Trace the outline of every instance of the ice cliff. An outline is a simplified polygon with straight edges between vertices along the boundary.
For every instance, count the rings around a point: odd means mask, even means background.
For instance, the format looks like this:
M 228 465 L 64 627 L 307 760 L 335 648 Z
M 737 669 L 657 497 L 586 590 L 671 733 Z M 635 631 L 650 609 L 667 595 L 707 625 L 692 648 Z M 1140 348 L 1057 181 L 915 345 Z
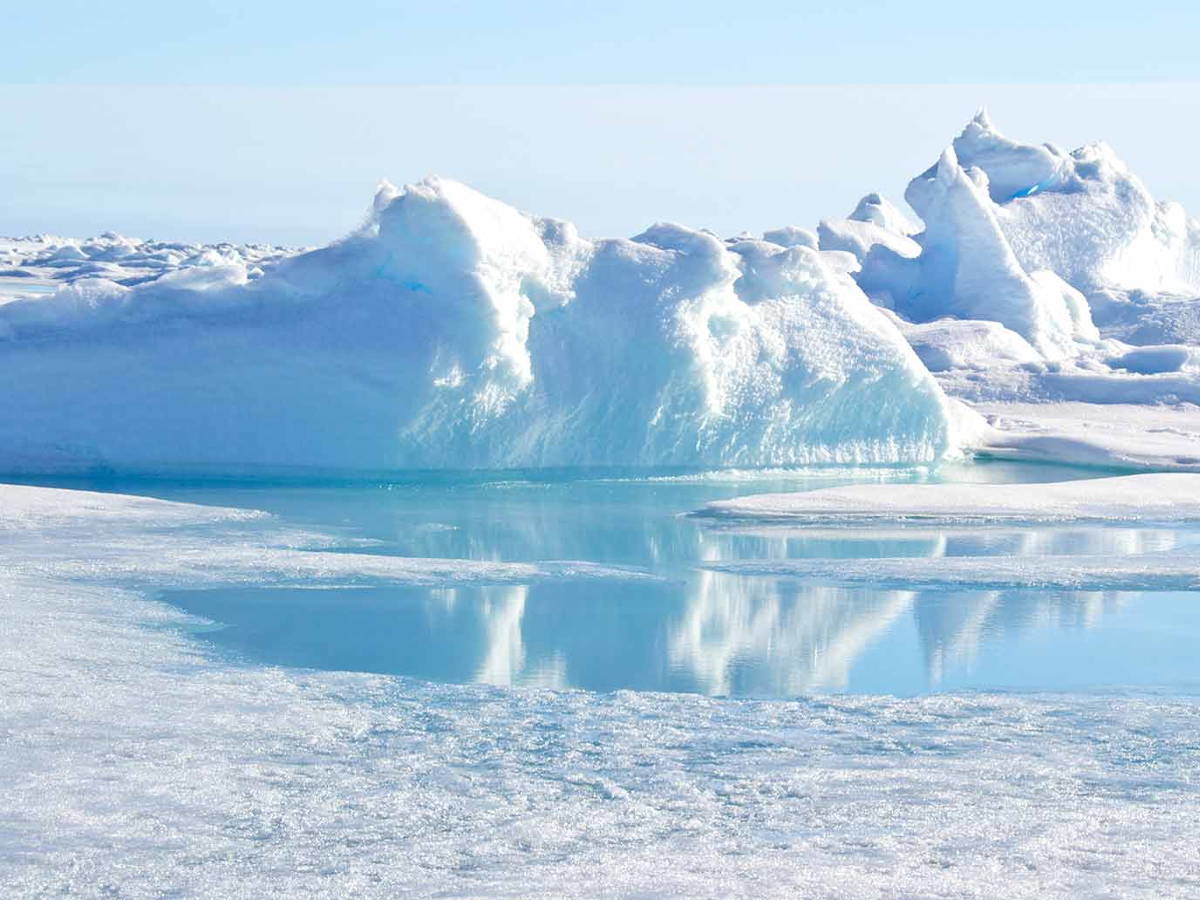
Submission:
M 0 467 L 7 469 L 215 470 L 293 467 L 364 470 L 410 468 L 602 465 L 748 465 L 933 461 L 962 442 L 957 412 L 893 323 L 850 279 L 851 255 L 814 249 L 811 241 L 721 240 L 708 233 L 660 223 L 631 240 L 586 241 L 566 222 L 528 216 L 454 181 L 431 179 L 400 190 L 384 185 L 363 229 L 330 246 L 276 261 L 257 279 L 240 259 L 216 258 L 131 287 L 106 279 L 81 277 L 49 296 L 19 298 L 0 307 Z

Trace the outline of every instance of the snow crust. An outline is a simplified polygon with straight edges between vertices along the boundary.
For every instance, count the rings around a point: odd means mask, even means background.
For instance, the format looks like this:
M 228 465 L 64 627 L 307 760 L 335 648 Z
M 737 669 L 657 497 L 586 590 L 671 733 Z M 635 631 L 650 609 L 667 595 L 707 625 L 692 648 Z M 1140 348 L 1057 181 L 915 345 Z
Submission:
M 1157 522 L 1200 520 L 1200 474 L 1155 473 L 1037 484 L 899 484 L 842 486 L 797 493 L 763 494 L 712 502 L 701 509 L 701 515 L 742 519 L 791 520 L 918 520 L 943 522 L 982 521 L 1134 521 Z
M 236 545 L 253 540 L 272 580 L 271 548 L 286 544 L 286 527 L 259 514 L 108 495 L 3 487 L 0 550 L 0 654 L 6 673 L 0 684 L 5 740 L 0 741 L 0 873 L 11 894 L 388 896 L 437 893 L 563 896 L 586 882 L 601 893 L 775 896 L 911 894 L 1037 896 L 1113 892 L 1126 896 L 1188 896 L 1198 888 L 1192 852 L 1200 820 L 1198 730 L 1192 698 L 944 695 L 921 698 L 833 697 L 785 702 L 731 701 L 684 695 L 498 689 L 230 664 L 205 653 L 186 633 L 202 624 L 144 596 L 153 586 L 195 580 L 198 559 L 249 575 Z M 136 590 L 123 579 L 157 566 Z
M 55 575 L 81 577 L 125 586 L 184 587 L 228 585 L 267 580 L 280 585 L 323 586 L 398 584 L 449 586 L 456 584 L 505 584 L 564 578 L 653 579 L 645 572 L 578 561 L 523 563 L 454 559 L 427 559 L 348 552 L 327 536 L 280 527 L 265 514 L 254 510 L 199 506 L 126 495 L 0 484 L 0 536 L 7 546 L 5 569 L 15 577 Z

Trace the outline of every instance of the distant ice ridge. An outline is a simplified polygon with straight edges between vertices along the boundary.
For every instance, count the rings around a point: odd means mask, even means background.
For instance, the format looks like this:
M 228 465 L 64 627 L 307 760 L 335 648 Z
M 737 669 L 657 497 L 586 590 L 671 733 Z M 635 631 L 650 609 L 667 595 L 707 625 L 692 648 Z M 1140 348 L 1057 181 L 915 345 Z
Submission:
M 400 190 L 384 184 L 364 228 L 332 246 L 280 260 L 254 281 L 241 263 L 183 268 L 133 288 L 105 279 L 79 279 L 48 297 L 22 297 L 0 307 L 0 370 L 7 387 L 0 399 L 0 467 L 7 469 L 206 469 L 303 467 L 365 469 L 621 464 L 735 466 L 826 463 L 923 463 L 954 453 L 973 426 L 973 417 L 950 402 L 896 327 L 847 276 L 853 257 L 816 250 L 800 235 L 787 246 L 763 240 L 722 241 L 709 233 L 661 223 L 631 240 L 584 241 L 568 223 L 528 216 L 454 181 L 433 178 Z
M 1139 320 L 1166 301 L 1190 299 L 1200 295 L 1200 225 L 1176 203 L 1160 203 L 1105 143 L 1095 143 L 1068 154 L 1051 145 L 1024 145 L 1001 135 L 982 110 L 944 152 L 936 164 L 910 182 L 904 197 L 925 223 L 921 231 L 878 195 L 867 195 L 848 220 L 828 220 L 821 225 L 821 249 L 853 251 L 861 269 L 855 276 L 869 295 L 913 323 L 945 317 L 997 322 L 1025 340 L 1046 360 L 1065 360 L 1096 344 L 1103 328 L 1110 337 L 1157 337 L 1134 343 L 1152 343 L 1200 336 L 1180 331 L 1181 322 L 1160 321 L 1157 336 Z
M 1158 202 L 1107 145 L 1096 143 L 1067 154 L 1051 145 L 1023 144 L 1003 136 L 981 110 L 928 170 L 911 180 L 904 197 L 924 222 L 915 226 L 881 196 L 868 194 L 847 220 L 826 220 L 819 228 L 819 248 L 853 254 L 852 276 L 876 303 L 892 312 L 899 328 L 948 393 L 990 413 L 994 429 L 984 432 L 976 451 L 985 454 L 1135 468 L 1200 469 L 1200 281 L 1200 225 L 1176 204 Z M 1109 428 L 1117 404 L 1123 404 L 1120 429 Z M 1172 421 L 1167 435 L 1156 423 L 1168 412 Z

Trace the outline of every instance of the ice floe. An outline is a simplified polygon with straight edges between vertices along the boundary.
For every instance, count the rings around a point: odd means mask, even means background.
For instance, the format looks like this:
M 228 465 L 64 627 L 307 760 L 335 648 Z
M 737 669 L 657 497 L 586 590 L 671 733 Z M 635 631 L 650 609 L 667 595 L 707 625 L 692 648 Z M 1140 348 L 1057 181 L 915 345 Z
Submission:
M 1115 521 L 1167 522 L 1200 520 L 1200 475 L 1187 473 L 1149 473 L 1114 477 L 1031 484 L 879 484 L 833 487 L 804 492 L 753 495 L 709 503 L 697 514 L 717 518 L 788 521 L 845 522 L 914 520 L 949 523 L 978 522 Z

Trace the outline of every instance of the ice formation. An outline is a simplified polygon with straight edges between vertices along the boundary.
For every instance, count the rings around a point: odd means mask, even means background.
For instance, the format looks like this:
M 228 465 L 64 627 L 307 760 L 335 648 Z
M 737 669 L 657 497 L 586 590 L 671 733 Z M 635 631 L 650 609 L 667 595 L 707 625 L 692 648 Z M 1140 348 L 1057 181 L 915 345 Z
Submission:
M 5 804 L 0 874 L 15 895 L 90 894 L 103 884 L 129 895 L 340 895 L 505 893 L 557 898 L 586 883 L 605 893 L 706 895 L 719 883 L 725 892 L 777 896 L 886 893 L 1039 897 L 1108 891 L 1137 897 L 1149 882 L 1189 894 L 1200 819 L 1195 701 L 1190 696 L 949 692 L 914 698 L 839 695 L 781 701 L 725 700 L 687 694 L 507 689 L 261 665 L 212 653 L 194 640 L 198 621 L 145 594 L 160 586 L 218 579 L 285 579 L 299 550 L 275 557 L 281 524 L 239 511 L 124 497 L 0 487 L 1 706 L 13 738 L 0 742 L 0 788 Z M 788 681 L 837 683 L 837 651 L 854 653 L 892 618 L 911 615 L 928 642 L 931 671 L 955 654 L 969 654 L 981 629 L 1000 634 L 1090 614 L 1048 592 L 1008 605 L 988 593 L 942 598 L 907 591 L 878 605 L 796 604 L 777 619 L 765 591 L 729 595 L 705 590 L 668 642 L 671 661 L 722 678 L 699 642 L 737 642 L 789 657 Z M 344 552 L 333 584 L 372 558 Z M 498 658 L 480 676 L 502 681 L 505 660 Z M 469 577 L 512 563 L 482 563 L 461 569 Z M 870 560 L 840 560 L 850 575 Z M 948 560 L 916 560 L 936 574 Z
M 1039 484 L 922 484 L 854 485 L 794 493 L 762 494 L 709 503 L 701 513 L 705 515 L 741 519 L 782 520 L 919 520 L 923 522 L 1000 521 L 1200 521 L 1200 475 L 1187 473 L 1149 473 L 1143 474 Z
M 676 225 L 658 224 L 632 240 L 584 241 L 567 222 L 530 217 L 453 181 L 431 179 L 401 190 L 384 185 L 362 230 L 329 247 L 283 259 L 254 280 L 244 261 L 180 268 L 133 288 L 100 277 L 75 280 L 48 297 L 24 297 L 0 307 L 0 369 L 8 387 L 0 401 L 0 463 L 5 468 L 213 469 L 290 467 L 368 469 L 566 465 L 759 465 L 824 462 L 917 462 L 934 460 L 957 448 L 956 411 L 892 322 L 845 276 L 840 254 L 755 240 L 729 241 Z
M 455 182 L 433 178 L 400 190 L 384 184 L 364 227 L 337 244 L 304 253 L 277 247 L 173 244 L 107 235 L 85 241 L 43 236 L 0 243 L 0 370 L 9 388 L 0 399 L 0 470 L 245 471 L 617 465 L 705 467 L 929 462 L 960 452 L 1138 468 L 1200 469 L 1200 282 L 1200 227 L 1175 204 L 1158 202 L 1106 144 L 1072 151 L 1009 140 L 982 111 L 904 193 L 919 222 L 877 193 L 865 195 L 848 217 L 724 240 L 704 231 L 659 223 L 631 240 L 585 240 L 568 223 L 526 215 Z M 1170 442 L 1147 424 L 1094 439 L 1116 404 L 1178 411 Z M 987 413 L 990 430 L 959 399 Z
M 1003 425 L 980 440 L 979 452 L 1010 457 L 1144 468 L 1194 469 L 1200 465 L 1195 436 L 1200 429 L 1200 302 L 1200 226 L 1176 204 L 1158 202 L 1106 144 L 1091 144 L 1068 154 L 1050 145 L 1021 144 L 1000 134 L 985 112 L 978 113 L 930 169 L 913 179 L 904 195 L 924 224 L 914 227 L 877 194 L 866 197 L 848 220 L 827 220 L 820 228 L 820 248 L 851 253 L 859 265 L 852 275 L 877 304 L 892 311 L 901 330 L 948 393 L 989 411 L 993 424 Z M 1148 409 L 1170 406 L 1181 424 L 1168 442 L 1148 421 L 1158 415 Z M 1148 410 L 1142 427 L 1104 428 L 1114 414 L 1129 426 L 1131 415 L 1107 407 L 1133 403 Z M 1020 404 L 1020 416 L 1008 415 L 1005 404 Z

